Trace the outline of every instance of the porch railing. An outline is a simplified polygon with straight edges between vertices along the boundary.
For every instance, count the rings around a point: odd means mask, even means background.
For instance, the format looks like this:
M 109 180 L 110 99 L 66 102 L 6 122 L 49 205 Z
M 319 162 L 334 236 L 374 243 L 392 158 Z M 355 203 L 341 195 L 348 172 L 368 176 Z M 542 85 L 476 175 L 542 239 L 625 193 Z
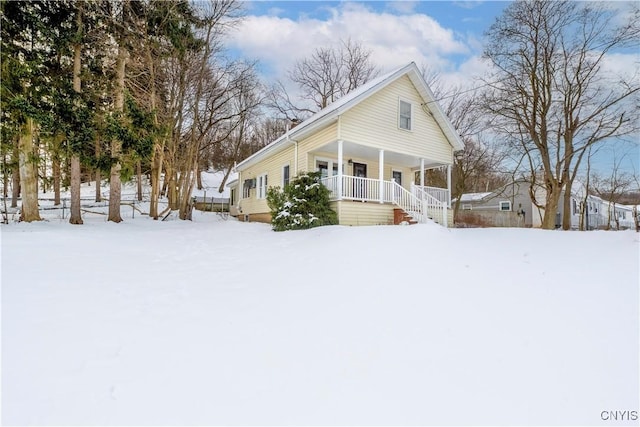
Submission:
M 442 225 L 447 226 L 447 214 L 448 190 L 429 187 L 412 186 L 412 192 L 393 181 L 382 181 L 382 188 L 378 179 L 365 178 L 343 175 L 341 189 L 339 185 L 338 176 L 322 178 L 321 183 L 330 190 L 330 199 L 357 200 L 393 203 L 412 215 L 415 220 L 421 223 L 425 223 L 429 217 Z M 439 197 L 432 195 L 436 193 Z
M 412 188 L 412 192 L 416 198 L 422 201 L 425 214 L 434 219 L 438 218 L 442 221 L 435 221 L 447 227 L 448 217 L 447 209 L 448 205 L 448 190 L 444 189 L 439 189 L 432 187 L 423 187 L 414 185 Z M 443 191 L 439 194 L 445 199 L 441 200 L 435 197 L 429 190 L 441 190 Z
M 439 201 L 449 204 L 449 193 L 448 189 L 435 187 L 423 186 L 414 185 L 413 187 L 423 191 L 425 193 L 430 195 Z

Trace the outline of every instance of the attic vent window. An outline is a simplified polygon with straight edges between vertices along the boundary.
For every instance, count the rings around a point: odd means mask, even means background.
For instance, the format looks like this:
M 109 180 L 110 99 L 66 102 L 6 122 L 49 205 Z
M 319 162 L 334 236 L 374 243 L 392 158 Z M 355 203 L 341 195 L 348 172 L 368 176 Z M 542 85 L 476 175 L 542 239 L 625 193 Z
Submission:
M 399 128 L 407 130 L 411 130 L 411 103 L 400 100 L 399 103 L 399 125 L 398 123 Z

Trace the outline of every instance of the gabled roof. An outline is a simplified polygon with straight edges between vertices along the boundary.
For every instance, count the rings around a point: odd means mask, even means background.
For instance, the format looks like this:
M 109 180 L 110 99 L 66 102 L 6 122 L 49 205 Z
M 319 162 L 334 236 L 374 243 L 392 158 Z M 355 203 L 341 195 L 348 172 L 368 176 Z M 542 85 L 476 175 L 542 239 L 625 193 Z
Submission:
M 464 145 L 457 132 L 436 101 L 434 96 L 415 63 L 411 63 L 372 80 L 349 93 L 313 115 L 283 135 L 237 165 L 238 169 L 249 166 L 264 158 L 270 153 L 285 147 L 291 139 L 300 139 L 318 128 L 330 123 L 340 115 L 405 75 L 409 77 L 424 101 L 423 105 L 431 112 L 436 122 L 455 151 L 462 150 Z

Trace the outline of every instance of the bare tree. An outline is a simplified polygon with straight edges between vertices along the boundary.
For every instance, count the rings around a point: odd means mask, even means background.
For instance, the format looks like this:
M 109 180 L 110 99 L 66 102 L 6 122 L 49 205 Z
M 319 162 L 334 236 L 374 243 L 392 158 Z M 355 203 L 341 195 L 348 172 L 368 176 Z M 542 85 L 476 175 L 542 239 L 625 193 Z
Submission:
M 609 175 L 604 177 L 594 173 L 592 187 L 596 195 L 608 202 L 606 230 L 611 229 L 612 219 L 616 222 L 616 229 L 619 229 L 618 220 L 615 210 L 615 205 L 620 202 L 623 196 L 630 190 L 633 183 L 633 177 L 630 173 L 622 171 L 620 167 L 622 162 L 626 156 L 616 156 L 614 152 L 614 159 L 612 168 Z
M 634 12 L 632 19 L 622 26 L 614 26 L 614 11 L 597 4 L 582 4 L 573 2 L 524 0 L 510 4 L 489 30 L 485 56 L 493 63 L 494 71 L 487 84 L 492 90 L 484 105 L 489 112 L 499 120 L 496 129 L 510 136 L 514 146 L 519 147 L 528 158 L 530 166 L 541 165 L 541 171 L 531 168 L 531 176 L 536 177 L 541 173 L 546 193 L 545 210 L 542 228 L 553 229 L 561 193 L 565 189 L 563 227 L 569 229 L 571 187 L 588 147 L 610 138 L 626 135 L 636 130 L 638 110 L 627 106 L 637 95 L 640 87 L 636 81 L 610 78 L 603 70 L 604 59 L 615 49 L 637 44 L 638 36 L 638 10 Z
M 446 85 L 440 78 L 440 74 L 431 67 L 424 65 L 420 68 L 423 76 L 434 93 L 436 100 L 442 107 L 444 111 L 465 144 L 465 148 L 454 156 L 454 161 L 452 173 L 452 198 L 455 198 L 454 209 L 454 218 L 459 210 L 462 194 L 471 191 L 487 191 L 490 186 L 492 190 L 505 184 L 504 173 L 501 172 L 501 165 L 506 157 L 506 153 L 486 137 L 487 130 L 491 128 L 491 123 L 486 118 L 482 111 L 480 104 L 482 100 L 479 89 L 466 89 L 460 86 L 452 87 Z
M 293 101 L 282 82 L 277 82 L 272 89 L 270 95 L 270 106 L 290 120 L 316 112 L 375 77 L 379 71 L 371 61 L 371 51 L 367 49 L 360 43 L 349 39 L 340 41 L 339 47 L 321 47 L 316 49 L 310 57 L 298 60 L 288 74 L 288 78 L 300 89 L 300 98 Z
M 243 148 L 252 143 L 251 138 L 252 128 L 255 128 L 259 113 L 258 109 L 262 102 L 262 92 L 257 75 L 255 74 L 253 64 L 249 64 L 245 71 L 237 75 L 234 96 L 230 101 L 228 110 L 231 114 L 226 122 L 221 122 L 214 128 L 210 130 L 211 134 L 201 146 L 200 153 L 200 158 L 206 158 L 206 152 L 211 156 L 204 164 L 211 164 L 220 169 L 224 170 L 225 174 L 219 186 L 219 193 L 223 192 L 224 187 L 234 165 L 247 150 Z

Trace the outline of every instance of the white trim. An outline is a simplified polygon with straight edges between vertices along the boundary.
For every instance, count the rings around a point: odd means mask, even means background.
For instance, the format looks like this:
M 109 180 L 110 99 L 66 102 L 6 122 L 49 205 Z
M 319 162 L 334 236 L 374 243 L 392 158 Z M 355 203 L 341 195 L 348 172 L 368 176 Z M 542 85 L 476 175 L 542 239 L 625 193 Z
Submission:
M 342 200 L 343 186 L 343 181 L 342 177 L 344 168 L 338 167 L 338 175 L 337 173 L 338 179 L 337 192 L 338 200 Z M 338 165 L 344 164 L 343 147 L 343 140 L 339 138 L 338 143 Z M 340 126 L 340 115 L 338 119 L 338 123 Z
M 266 172 L 261 174 L 256 177 L 256 199 L 265 199 L 266 197 L 268 181 L 268 175 Z
M 449 165 L 447 165 L 447 186 L 448 196 L 447 205 L 450 209 L 451 205 L 452 183 L 452 167 L 449 163 Z
M 298 176 L 298 141 L 294 141 L 294 167 L 293 176 Z
M 384 150 L 380 148 L 379 153 L 379 203 L 384 203 Z

